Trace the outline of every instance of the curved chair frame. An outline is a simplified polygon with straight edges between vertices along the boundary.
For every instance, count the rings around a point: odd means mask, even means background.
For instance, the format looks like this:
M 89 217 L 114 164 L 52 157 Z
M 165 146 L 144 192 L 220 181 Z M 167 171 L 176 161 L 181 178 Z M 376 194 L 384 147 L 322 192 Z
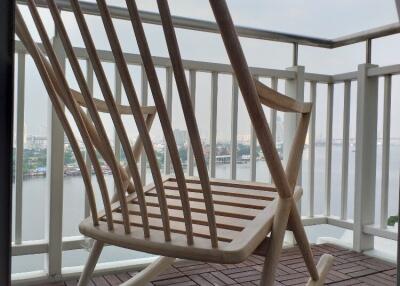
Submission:
M 105 243 L 113 245 L 160 255 L 159 259 L 123 285 L 144 285 L 178 258 L 190 259 L 220 263 L 239 263 L 253 253 L 265 256 L 261 285 L 273 285 L 284 236 L 286 229 L 293 231 L 311 277 L 307 285 L 322 285 L 333 260 L 332 256 L 324 255 L 316 266 L 296 205 L 303 191 L 296 183 L 312 108 L 312 104 L 299 102 L 279 93 L 254 79 L 250 73 L 225 0 L 209 0 L 211 5 L 248 112 L 273 180 L 273 185 L 249 182 L 210 179 L 208 173 L 195 115 L 167 0 L 157 0 L 160 15 L 173 71 L 198 171 L 199 178 L 185 177 L 160 85 L 135 0 L 125 0 L 156 107 L 141 107 L 114 25 L 105 0 L 97 0 L 101 18 L 108 38 L 122 84 L 126 92 L 129 104 L 125 106 L 116 103 L 78 0 L 69 0 L 104 100 L 95 99 L 89 90 L 57 6 L 53 0 L 47 1 L 57 32 L 78 84 L 79 92 L 70 88 L 37 9 L 34 0 L 28 0 L 28 6 L 43 45 L 43 50 L 35 43 L 18 8 L 16 12 L 16 32 L 33 58 L 80 167 L 92 215 L 79 224 L 81 233 L 94 239 L 95 243 L 78 285 L 87 285 Z M 285 170 L 281 162 L 261 105 L 284 112 L 299 113 L 299 123 Z M 175 175 L 166 177 L 161 176 L 149 132 L 157 111 L 160 119 Z M 103 205 L 102 211 L 98 211 L 92 184 L 74 133 L 64 112 L 64 105 L 71 114 L 85 145 L 99 184 Z M 114 155 L 99 112 L 105 112 L 110 115 L 128 163 L 125 168 Z M 147 156 L 154 183 L 148 186 L 142 186 L 140 175 L 136 164 L 143 150 Z M 116 188 L 115 195 L 110 199 L 98 158 L 98 153 L 111 169 Z M 132 147 L 122 120 L 122 115 L 133 117 L 139 132 L 139 138 Z

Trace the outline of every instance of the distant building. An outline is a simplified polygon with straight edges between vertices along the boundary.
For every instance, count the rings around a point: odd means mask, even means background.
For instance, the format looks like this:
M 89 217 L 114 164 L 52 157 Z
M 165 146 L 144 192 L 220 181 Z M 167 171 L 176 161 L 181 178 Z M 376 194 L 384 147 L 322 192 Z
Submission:
M 186 144 L 187 140 L 187 135 L 188 137 L 187 131 L 178 129 L 176 129 L 173 131 L 176 142 L 178 146 L 181 146 Z
M 47 137 L 43 136 L 28 135 L 26 139 L 26 148 L 29 149 L 46 149 L 47 147 Z

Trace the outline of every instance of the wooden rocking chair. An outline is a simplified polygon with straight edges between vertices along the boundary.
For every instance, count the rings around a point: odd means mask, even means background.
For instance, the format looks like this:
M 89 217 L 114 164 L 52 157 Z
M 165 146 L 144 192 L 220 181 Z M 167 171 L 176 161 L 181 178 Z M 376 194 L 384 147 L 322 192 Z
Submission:
M 126 0 L 128 10 L 144 66 L 154 99 L 155 107 L 141 107 L 105 0 L 97 0 L 98 5 L 119 74 L 129 102 L 128 106 L 117 105 L 97 53 L 78 0 L 70 0 L 90 61 L 93 66 L 104 100 L 93 99 L 54 0 L 47 1 L 58 34 L 79 86 L 80 92 L 71 89 L 61 68 L 34 1 L 28 0 L 28 5 L 37 30 L 43 43 L 44 53 L 33 40 L 18 8 L 16 14 L 16 32 L 33 58 L 74 152 L 82 174 L 92 215 L 81 223 L 79 228 L 81 233 L 96 240 L 78 285 L 87 285 L 104 245 L 108 244 L 159 255 L 159 259 L 123 285 L 144 285 L 178 258 L 221 263 L 240 263 L 254 252 L 266 256 L 260 285 L 273 285 L 276 269 L 281 252 L 284 234 L 287 229 L 293 231 L 311 277 L 307 285 L 322 285 L 333 260 L 331 255 L 323 255 L 316 266 L 296 205 L 302 194 L 302 189 L 296 183 L 312 107 L 309 103 L 298 102 L 267 87 L 253 78 L 250 73 L 227 6 L 224 0 L 210 0 L 211 5 L 254 128 L 273 180 L 273 185 L 240 181 L 209 179 L 201 142 L 177 41 L 167 1 L 161 0 L 157 2 L 182 107 L 198 171 L 199 178 L 185 178 L 163 96 L 135 1 Z M 300 120 L 285 171 L 282 165 L 262 108 L 262 104 L 280 111 L 298 113 Z M 148 131 L 155 116 L 155 109 L 159 116 L 174 170 L 175 176 L 162 177 Z M 91 181 L 73 131 L 64 112 L 64 105 L 72 115 L 87 150 L 100 187 L 104 210 L 98 212 Z M 110 114 L 127 160 L 127 167 L 123 167 L 115 157 L 98 112 L 106 112 Z M 147 156 L 154 183 L 143 188 L 137 165 L 143 147 Z M 110 200 L 98 158 L 99 153 L 111 169 L 117 193 Z M 121 119 L 122 115 L 133 115 L 140 136 L 134 146 L 130 145 L 126 131 Z

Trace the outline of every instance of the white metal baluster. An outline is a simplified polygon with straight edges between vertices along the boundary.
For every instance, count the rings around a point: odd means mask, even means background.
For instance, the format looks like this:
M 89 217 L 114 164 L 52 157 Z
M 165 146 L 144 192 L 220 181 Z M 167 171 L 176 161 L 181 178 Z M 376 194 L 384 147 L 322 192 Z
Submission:
M 173 74 L 172 69 L 173 68 L 170 67 L 166 68 L 166 100 L 165 98 L 167 111 L 170 120 L 172 123 L 172 104 L 173 84 Z M 164 161 L 164 173 L 167 175 L 171 173 L 171 163 L 169 154 L 167 146 L 165 146 Z
M 351 81 L 345 81 L 344 86 L 344 92 L 343 115 L 343 131 L 342 135 L 343 139 L 342 146 L 342 167 L 341 190 L 341 219 L 346 221 L 347 217 L 347 213 L 348 191 L 348 175 L 349 153 L 349 137 L 350 115 L 350 107 L 351 99 L 350 101 L 351 91 Z
M 194 70 L 190 70 L 189 73 L 189 84 L 191 100 L 193 108 L 195 111 L 196 97 L 196 71 Z M 193 176 L 194 172 L 194 159 L 192 146 L 191 146 L 189 137 L 189 135 L 187 139 L 188 145 L 188 152 L 187 156 L 188 170 L 188 174 L 189 176 Z
M 94 74 L 93 67 L 89 59 L 87 59 L 86 62 L 86 79 L 89 90 L 91 95 L 93 96 Z M 92 174 L 91 170 L 92 168 L 90 159 L 88 154 L 86 151 L 85 155 L 85 159 L 86 167 L 91 179 L 91 174 Z M 90 216 L 90 212 L 89 199 L 88 201 L 86 194 L 85 197 L 85 203 L 84 216 L 86 217 Z M 89 115 L 89 111 L 87 111 L 88 116 Z
M 63 180 L 64 158 L 64 134 L 62 126 L 54 109 L 49 101 L 49 107 L 50 107 L 48 128 L 47 163 L 48 193 L 48 200 L 45 201 L 48 203 L 48 210 L 46 227 L 48 228 L 46 232 L 49 243 L 48 254 L 48 258 L 46 261 L 48 273 L 49 277 L 53 279 L 59 278 L 61 274 L 62 262 L 62 239 L 63 205 Z M 65 71 L 65 55 L 63 50 L 61 41 L 57 33 L 53 43 L 55 51 L 63 70 Z
M 286 95 L 303 103 L 304 99 L 305 71 L 305 66 L 295 66 L 286 69 L 295 72 L 296 76 L 290 79 L 286 79 L 285 84 L 285 89 Z M 285 112 L 284 115 L 284 126 L 283 149 L 283 158 L 286 166 L 287 161 L 289 157 L 291 148 L 298 125 L 300 121 L 300 114 Z M 301 186 L 302 180 L 302 168 L 300 164 L 299 172 L 297 180 L 297 184 Z M 302 200 L 299 200 L 297 204 L 298 212 L 301 213 L 301 208 Z
M 115 82 L 115 100 L 116 104 L 121 104 L 122 100 L 122 83 L 120 75 L 116 66 L 114 66 Z M 121 146 L 119 138 L 117 133 L 114 128 L 114 152 L 115 156 L 119 162 L 121 158 Z M 115 195 L 117 191 L 114 187 L 114 189 Z
M 115 65 L 115 100 L 116 104 L 121 104 L 122 98 L 122 85 L 121 78 L 118 71 L 117 67 Z M 115 143 L 114 149 L 115 155 L 118 161 L 120 160 L 121 156 L 121 147 L 118 135 L 117 136 L 117 132 L 115 132 L 114 137 L 114 145 Z
M 256 181 L 256 168 L 257 148 L 257 137 L 253 125 L 250 123 L 251 132 L 250 137 L 250 180 L 252 181 Z M 258 79 L 257 75 L 255 78 Z
M 236 179 L 237 163 L 237 138 L 238 110 L 238 84 L 235 75 L 232 75 L 232 92 L 231 115 L 231 148 L 230 152 L 231 154 L 230 173 L 231 179 Z
M 148 104 L 148 82 L 146 72 L 144 67 L 142 65 L 141 70 L 141 98 L 142 102 L 141 105 L 143 106 L 147 106 Z M 141 156 L 140 165 L 140 169 L 142 181 L 142 185 L 146 185 L 146 171 L 147 161 L 145 152 L 142 152 Z
M 270 127 L 272 136 L 274 140 L 275 145 L 276 143 L 277 123 L 277 111 L 274 109 L 270 109 Z M 280 80 L 276 77 L 272 77 L 274 78 L 271 78 L 271 88 L 277 91 L 278 89 L 278 80 Z M 272 178 L 268 169 L 267 171 L 267 182 L 273 183 L 272 182 Z
M 250 179 L 251 181 L 255 181 L 256 179 L 256 166 L 257 148 L 257 137 L 254 130 L 253 126 L 251 126 L 250 143 Z
M 272 137 L 274 138 L 276 144 L 276 139 L 277 121 L 277 111 L 274 109 L 270 109 L 270 125 Z M 271 88 L 277 91 L 278 89 L 278 79 L 277 77 L 273 77 L 272 79 L 271 77 Z
M 325 200 L 325 214 L 330 217 L 331 211 L 331 207 L 330 209 L 331 201 L 331 178 L 332 156 L 332 134 L 333 112 L 333 108 L 334 86 L 333 82 L 328 84 L 327 104 L 326 117 L 327 115 L 326 124 L 326 137 L 325 160 L 325 191 L 326 195 Z
M 317 86 L 317 82 L 310 82 L 310 97 L 313 104 L 313 109 L 311 114 L 311 118 L 309 128 L 309 216 L 312 217 L 314 216 L 314 199 L 315 177 L 314 179 L 315 171 L 315 133 L 316 111 L 316 104 Z
M 24 53 L 18 53 L 18 67 L 17 90 L 18 93 L 17 98 L 17 114 L 16 147 L 16 166 L 15 164 L 16 171 L 15 186 L 16 190 L 15 197 L 15 244 L 21 244 L 22 240 L 22 223 L 23 201 L 23 168 L 24 146 L 24 118 L 25 96 L 25 69 L 26 57 Z
M 218 73 L 216 72 L 212 72 L 211 81 L 211 94 L 210 113 L 211 111 L 210 120 L 210 145 L 209 160 L 210 176 L 214 178 L 215 177 L 216 161 L 216 143 L 217 121 L 217 113 L 218 91 Z
M 392 76 L 387 74 L 384 78 L 384 100 L 383 123 L 383 130 L 382 153 L 382 170 L 381 193 L 381 209 L 380 228 L 386 228 L 387 224 L 388 212 L 388 200 L 389 178 L 390 149 L 390 138 L 391 116 L 391 96 Z

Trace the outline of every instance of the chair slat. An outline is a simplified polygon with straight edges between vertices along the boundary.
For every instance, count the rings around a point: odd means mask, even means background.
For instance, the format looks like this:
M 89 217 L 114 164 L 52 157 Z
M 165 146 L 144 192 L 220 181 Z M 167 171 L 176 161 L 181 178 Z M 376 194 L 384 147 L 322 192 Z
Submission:
M 63 72 L 56 56 L 50 41 L 33 0 L 27 2 L 35 24 L 41 38 L 50 61 L 52 65 L 47 70 L 51 80 L 57 92 L 61 97 L 69 109 L 75 121 L 86 147 L 90 158 L 96 173 L 99 174 L 99 185 L 101 185 L 101 192 L 105 209 L 108 215 L 111 215 L 111 211 L 110 202 L 107 189 L 100 165 L 97 159 L 95 150 L 92 144 L 85 124 L 82 118 L 78 108 L 72 97 L 68 84 L 63 74 Z M 109 228 L 112 229 L 112 222 L 108 220 Z M 43 56 L 42 60 L 45 60 Z
M 262 200 L 251 199 L 251 198 L 236 197 L 228 195 L 222 195 L 213 193 L 213 200 L 214 204 L 218 204 L 225 205 L 242 207 L 246 208 L 263 209 L 268 203 L 268 201 Z M 189 192 L 189 201 L 196 201 L 203 202 L 204 198 L 201 193 L 197 192 Z M 179 191 L 176 189 L 166 189 L 166 197 L 179 199 L 180 197 Z
M 226 216 L 222 216 L 216 215 L 216 223 L 218 228 L 222 228 L 239 231 L 243 230 L 248 223 L 250 221 L 246 219 L 234 218 Z M 192 212 L 192 220 L 193 224 L 198 224 L 208 226 L 208 221 L 206 213 Z M 183 210 L 173 209 L 169 209 L 170 220 L 184 222 Z M 149 217 L 154 217 L 161 218 L 161 213 L 159 207 L 147 206 Z M 140 215 L 140 211 L 138 205 L 132 203 L 128 205 L 129 210 L 130 214 Z
M 188 86 L 177 41 L 167 1 L 159 0 L 157 2 L 168 49 L 174 73 L 182 108 L 187 126 L 188 131 L 195 158 L 198 171 L 204 193 L 204 199 L 208 216 L 211 239 L 213 247 L 218 247 L 217 233 L 212 195 L 210 189 L 210 183 L 198 128 L 191 100 Z
M 129 166 L 129 170 L 133 180 L 135 188 L 137 192 L 143 214 L 142 218 L 143 222 L 143 229 L 145 237 L 149 237 L 149 233 L 147 217 L 147 211 L 145 205 L 142 185 L 139 172 L 132 151 L 129 141 L 114 99 L 103 68 L 99 59 L 91 36 L 88 27 L 81 10 L 78 1 L 71 1 L 71 5 L 83 39 L 88 52 L 89 57 L 91 61 L 103 95 L 115 127 L 115 129 L 118 135 Z M 126 221 L 129 222 L 129 218 L 127 214 L 127 209 L 123 187 L 122 185 L 119 189 L 118 187 L 120 201 L 122 201 L 121 205 L 123 208 Z
M 214 178 L 210 180 L 211 187 L 212 186 L 222 186 L 238 188 L 250 188 L 253 190 L 257 190 L 269 192 L 276 192 L 276 186 L 269 184 L 262 183 L 256 182 L 252 182 L 236 180 L 220 179 Z M 199 183 L 199 179 L 195 177 L 191 177 L 187 179 L 187 183 L 193 183 L 197 184 Z M 175 181 L 174 177 L 170 178 L 171 181 Z
M 241 232 L 227 229 L 219 229 L 218 238 L 216 238 L 220 241 L 226 242 L 230 242 Z M 193 236 L 200 237 L 210 239 L 209 229 L 208 226 L 203 225 L 193 224 Z M 186 228 L 184 222 L 175 221 L 171 220 L 170 222 L 171 228 L 171 232 L 186 235 Z M 152 229 L 159 230 L 163 230 L 163 224 L 162 219 L 150 217 L 149 220 L 151 230 Z M 130 221 L 133 226 L 141 226 L 140 216 L 134 215 L 130 215 Z M 122 216 L 117 213 L 113 213 L 113 219 L 114 223 L 122 223 Z
M 49 1 L 49 8 L 53 17 L 57 29 L 60 33 L 60 38 L 63 43 L 65 49 L 68 56 L 70 56 L 70 52 L 69 47 L 66 43 L 67 36 L 65 28 L 63 24 L 57 8 L 53 1 Z M 109 159 L 111 164 L 109 165 L 113 172 L 114 177 L 117 188 L 119 192 L 123 194 L 121 176 L 118 164 L 115 159 L 110 154 Z M 88 105 L 91 115 L 93 119 L 97 126 L 97 130 L 102 136 L 104 131 L 104 130 L 97 120 L 99 119 L 92 115 L 98 115 L 97 112 L 93 112 L 94 105 L 91 99 L 91 95 L 87 90 L 83 89 L 83 92 L 87 101 L 93 105 Z M 79 113 L 76 103 L 73 99 L 73 97 L 67 84 L 65 84 L 62 88 L 64 92 L 67 92 L 67 100 L 73 101 L 73 106 L 72 114 Z M 82 137 L 84 140 L 86 148 L 93 149 L 92 143 L 90 139 L 89 134 L 82 134 Z M 112 151 L 111 146 L 107 142 L 109 141 L 101 141 L 101 145 L 108 151 Z M 71 65 L 76 73 L 76 65 L 77 61 L 75 57 L 76 62 L 71 60 Z M 130 227 L 129 223 L 125 223 L 125 230 L 128 234 L 130 231 Z M 124 196 L 120 196 L 121 205 L 124 206 Z M 66 83 L 65 77 L 61 76 L 62 80 Z M 88 124 L 87 123 L 86 128 L 92 125 Z M 105 208 L 109 208 L 108 204 Z M 126 201 L 125 203 L 125 210 L 126 208 Z M 69 57 L 70 60 L 73 57 Z M 79 83 L 79 77 L 77 77 Z M 77 121 L 76 117 L 74 121 Z M 96 132 L 98 136 L 99 133 Z
M 148 162 L 153 176 L 154 183 L 156 187 L 161 209 L 163 213 L 163 228 L 166 241 L 171 241 L 168 213 L 162 181 L 161 175 L 154 149 L 141 111 L 139 101 L 131 78 L 129 74 L 128 67 L 123 54 L 112 20 L 105 1 L 103 0 L 97 0 L 97 2 L 102 20 L 107 34 L 116 65 L 118 69 L 122 83 L 125 89 L 130 106 L 140 135 L 143 141 L 143 145 L 146 153 Z
M 215 211 L 215 214 L 218 215 L 226 216 L 235 218 L 252 219 L 261 211 L 257 209 L 251 209 L 243 207 L 224 205 L 214 204 L 219 206 Z M 193 201 L 191 203 L 191 212 L 197 212 L 204 213 L 208 214 L 203 202 Z M 167 198 L 167 203 L 169 208 L 182 209 L 181 203 L 179 199 Z M 150 193 L 146 197 L 146 204 L 154 206 L 159 206 L 157 198 L 155 195 Z
M 171 125 L 158 78 L 147 41 L 139 13 L 136 5 L 136 1 L 127 0 L 126 2 L 134 32 L 135 32 L 136 39 L 140 52 L 155 103 L 167 146 L 169 151 L 181 197 L 183 209 L 183 215 L 185 222 L 187 233 L 187 240 L 189 245 L 193 244 L 193 239 L 190 206 L 187 194 L 187 190 L 185 178 L 176 142 Z
M 270 201 L 277 197 L 277 192 L 271 192 L 263 190 L 259 190 L 247 188 L 239 188 L 235 187 L 219 186 L 211 185 L 211 190 L 213 194 L 230 196 L 231 197 L 248 198 L 260 200 L 265 200 Z M 188 183 L 188 192 L 195 192 L 202 193 L 202 189 L 200 183 Z M 164 184 L 166 189 L 178 189 L 179 187 L 176 182 L 170 181 Z

